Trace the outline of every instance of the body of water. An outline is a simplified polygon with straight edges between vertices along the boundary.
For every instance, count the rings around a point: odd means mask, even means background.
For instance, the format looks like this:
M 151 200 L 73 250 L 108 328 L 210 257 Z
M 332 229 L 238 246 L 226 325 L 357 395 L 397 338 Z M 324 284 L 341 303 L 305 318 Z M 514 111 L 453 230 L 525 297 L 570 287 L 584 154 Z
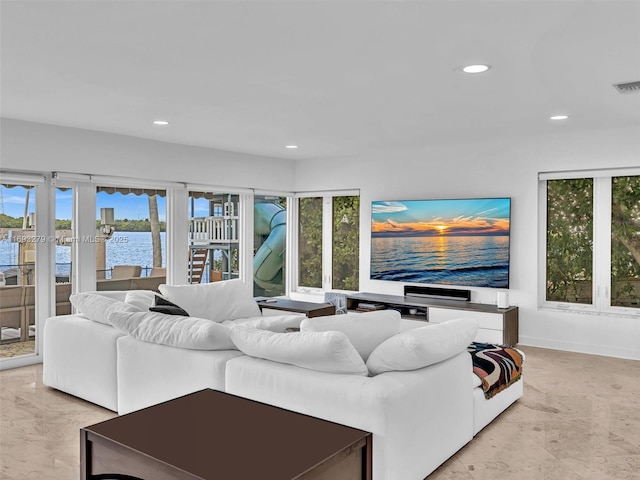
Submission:
M 408 237 L 398 238 L 380 237 L 372 238 L 371 259 L 371 278 L 377 280 L 441 284 L 476 287 L 508 288 L 509 272 L 509 236 L 443 236 Z
M 143 277 L 147 274 L 153 264 L 152 238 L 150 232 L 115 232 L 112 237 L 106 244 L 106 268 L 109 269 L 116 265 L 139 265 L 143 267 Z M 3 271 L 18 263 L 18 244 L 3 239 L 0 243 L 0 271 Z M 61 246 L 56 246 L 56 276 L 68 276 L 71 268 L 71 247 Z M 161 232 L 161 238 L 163 265 L 166 265 L 166 237 L 165 232 Z M 144 267 L 150 268 L 145 274 Z

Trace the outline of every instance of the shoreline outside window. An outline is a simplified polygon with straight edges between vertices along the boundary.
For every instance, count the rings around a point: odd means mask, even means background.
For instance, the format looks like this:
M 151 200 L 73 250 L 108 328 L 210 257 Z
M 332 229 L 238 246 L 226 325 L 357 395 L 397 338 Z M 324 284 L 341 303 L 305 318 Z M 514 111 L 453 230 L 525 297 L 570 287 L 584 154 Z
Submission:
M 47 188 L 43 186 L 7 183 L 3 182 L 0 186 L 0 194 L 3 200 L 0 218 L 0 269 L 1 275 L 0 294 L 0 359 L 5 359 L 36 354 L 36 312 L 39 313 L 36 298 L 38 286 L 36 280 L 37 262 L 46 262 L 45 258 L 36 258 L 36 248 L 38 243 L 46 243 L 48 239 L 35 230 L 40 218 L 36 206 L 36 188 Z
M 51 179 L 46 175 L 0 171 L 0 196 L 2 211 L 0 217 L 0 241 L 2 245 L 0 252 L 3 276 L 0 286 L 0 318 L 1 322 L 0 363 L 2 369 L 16 368 L 40 362 L 42 350 L 41 339 L 43 320 L 53 314 L 54 290 L 51 279 L 54 273 L 55 255 L 53 238 L 55 234 L 54 215 L 55 189 L 51 187 Z
M 74 223 L 73 201 L 75 193 L 73 186 L 62 186 L 58 184 L 55 189 L 54 215 L 55 229 L 55 265 L 53 273 L 53 280 L 55 284 L 55 315 L 62 315 L 71 314 L 72 310 L 69 298 L 72 293 L 73 283 L 74 260 L 76 253 L 77 243 L 73 241 Z
M 636 314 L 640 306 L 640 169 L 620 169 L 599 171 L 550 173 L 540 174 L 541 250 L 541 260 L 540 306 L 545 307 L 579 311 Z
M 129 187 L 123 186 L 97 185 L 96 190 L 96 212 L 95 237 L 97 290 L 124 290 L 154 287 L 164 282 L 166 277 L 166 191 L 162 189 Z M 154 279 L 142 280 L 147 277 Z

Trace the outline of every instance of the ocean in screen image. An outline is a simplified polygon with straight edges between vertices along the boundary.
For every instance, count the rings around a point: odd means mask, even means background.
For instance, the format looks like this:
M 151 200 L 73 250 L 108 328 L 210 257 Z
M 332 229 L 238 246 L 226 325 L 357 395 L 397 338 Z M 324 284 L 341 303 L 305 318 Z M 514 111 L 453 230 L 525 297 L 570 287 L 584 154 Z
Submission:
M 371 260 L 371 279 L 404 282 L 440 284 L 475 287 L 509 288 L 509 235 L 450 236 L 436 236 L 386 237 L 372 237 Z

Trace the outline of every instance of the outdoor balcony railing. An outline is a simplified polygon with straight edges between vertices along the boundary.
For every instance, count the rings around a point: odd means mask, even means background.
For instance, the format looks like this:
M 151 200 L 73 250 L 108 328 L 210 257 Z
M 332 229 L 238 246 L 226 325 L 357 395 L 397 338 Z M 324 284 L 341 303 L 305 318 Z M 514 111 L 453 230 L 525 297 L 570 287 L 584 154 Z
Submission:
M 189 238 L 191 242 L 207 243 L 224 242 L 238 242 L 238 216 L 210 216 L 208 217 L 196 217 L 190 219 L 190 223 Z

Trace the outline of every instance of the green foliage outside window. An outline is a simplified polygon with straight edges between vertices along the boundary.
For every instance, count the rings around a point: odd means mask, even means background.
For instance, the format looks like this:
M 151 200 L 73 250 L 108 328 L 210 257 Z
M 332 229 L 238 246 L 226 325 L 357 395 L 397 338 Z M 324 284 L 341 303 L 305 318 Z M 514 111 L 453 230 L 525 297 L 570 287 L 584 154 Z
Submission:
M 546 300 L 551 301 L 592 304 L 593 248 L 593 179 L 572 179 L 547 181 L 547 217 Z
M 611 250 L 611 290 L 612 294 L 611 301 L 612 306 L 640 307 L 640 176 L 627 176 L 625 177 L 613 177 L 612 182 L 612 212 L 611 217 L 612 239 Z
M 547 274 L 546 299 L 552 301 L 586 304 L 593 304 L 592 288 L 593 278 L 594 179 L 572 179 L 568 180 L 552 180 L 547 182 L 547 247 L 546 270 Z M 640 176 L 612 177 L 611 184 L 611 269 L 610 287 L 612 306 L 640 308 Z
M 299 285 L 307 287 L 322 288 L 322 227 L 323 197 L 306 197 L 299 199 L 299 209 L 298 264 Z
M 359 287 L 359 220 L 360 200 L 359 196 L 342 196 L 333 198 L 333 283 L 332 288 L 357 291 Z
M 121 232 L 151 232 L 151 224 L 149 219 L 134 220 L 124 219 L 122 220 L 115 220 L 114 226 L 116 231 Z M 4 214 L 0 214 L 0 227 L 5 228 L 21 229 L 23 224 L 23 217 L 14 217 Z M 71 230 L 71 219 L 55 219 L 55 230 Z M 159 222 L 161 232 L 166 231 L 166 222 L 163 221 Z M 100 228 L 100 221 L 96 220 L 96 228 Z

